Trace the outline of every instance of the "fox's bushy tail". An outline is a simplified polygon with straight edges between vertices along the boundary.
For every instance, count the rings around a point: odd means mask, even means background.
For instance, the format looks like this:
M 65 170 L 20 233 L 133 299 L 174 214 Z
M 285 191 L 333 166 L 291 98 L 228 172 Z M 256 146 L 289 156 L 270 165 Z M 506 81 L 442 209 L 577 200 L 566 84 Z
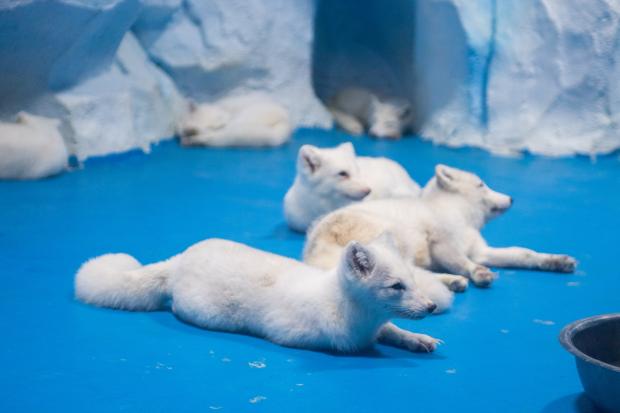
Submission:
M 149 265 L 144 266 L 131 256 L 122 254 L 107 254 L 91 259 L 83 264 L 78 271 L 75 278 L 75 292 L 76 298 L 83 302 L 97 306 L 136 311 L 149 311 L 162 309 L 166 307 L 170 292 L 168 283 L 172 259 Z

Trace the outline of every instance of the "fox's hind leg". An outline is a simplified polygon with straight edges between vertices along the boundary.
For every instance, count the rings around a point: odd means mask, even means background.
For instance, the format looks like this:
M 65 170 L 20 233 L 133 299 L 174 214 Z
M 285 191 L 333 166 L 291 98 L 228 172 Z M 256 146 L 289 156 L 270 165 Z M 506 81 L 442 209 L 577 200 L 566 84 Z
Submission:
M 568 273 L 574 272 L 576 267 L 577 261 L 572 257 L 565 255 L 541 253 L 525 248 L 518 247 L 496 248 L 485 246 L 480 248 L 476 255 L 476 261 L 487 266 L 509 268 L 521 268 Z
M 381 327 L 377 339 L 382 344 L 383 344 L 415 352 L 433 352 L 442 341 L 427 335 L 415 333 L 399 328 L 394 324 L 389 322 Z

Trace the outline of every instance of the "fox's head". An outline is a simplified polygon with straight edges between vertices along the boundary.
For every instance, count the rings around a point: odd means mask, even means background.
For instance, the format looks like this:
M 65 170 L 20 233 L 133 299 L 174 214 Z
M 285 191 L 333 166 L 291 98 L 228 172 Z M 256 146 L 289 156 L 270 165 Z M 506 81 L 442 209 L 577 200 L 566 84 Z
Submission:
M 349 141 L 334 148 L 320 148 L 310 145 L 304 145 L 299 149 L 297 168 L 298 177 L 306 185 L 312 189 L 312 193 L 331 203 L 333 207 L 343 206 L 351 202 L 361 200 L 371 192 L 369 186 L 362 181 L 356 160 L 356 156 L 353 146 Z
M 230 113 L 214 105 L 207 104 L 199 105 L 190 102 L 189 108 L 189 112 L 180 124 L 178 132 L 182 139 L 196 137 L 209 132 L 223 128 L 230 120 Z
M 390 100 L 382 101 L 374 96 L 371 102 L 370 125 L 369 133 L 374 136 L 382 138 L 389 138 L 396 139 L 400 138 L 406 125 L 410 122 L 411 112 L 411 107 L 408 102 L 396 100 Z
M 387 318 L 400 317 L 415 319 L 422 318 L 436 310 L 436 305 L 420 291 L 414 280 L 413 268 L 402 257 L 388 234 L 384 234 L 365 246 L 353 240 L 347 245 L 342 255 L 339 270 L 340 276 L 345 288 L 357 301 L 362 303 L 366 308 L 371 309 Z
M 490 188 L 475 174 L 440 164 L 436 166 L 434 177 L 424 190 L 426 195 L 433 192 L 439 191 L 457 195 L 467 202 L 471 207 L 481 215 L 483 223 L 501 214 L 510 208 L 513 201 L 511 197 L 505 194 L 495 191 Z

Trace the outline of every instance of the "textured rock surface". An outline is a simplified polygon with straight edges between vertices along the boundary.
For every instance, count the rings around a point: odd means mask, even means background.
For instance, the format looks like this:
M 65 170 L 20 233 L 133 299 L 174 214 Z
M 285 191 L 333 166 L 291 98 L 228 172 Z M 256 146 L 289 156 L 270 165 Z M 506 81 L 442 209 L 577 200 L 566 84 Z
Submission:
M 133 35 L 129 31 L 121 43 L 114 62 L 104 71 L 73 88 L 56 94 L 56 99 L 73 131 L 75 154 L 81 159 L 94 155 L 125 151 L 134 148 L 141 148 L 147 152 L 151 143 L 173 135 L 176 123 L 185 110 L 185 103 L 171 79 L 151 62 Z
M 311 83 L 311 68 L 314 4 L 313 0 L 194 0 L 145 0 L 145 9 L 133 29 L 153 60 L 169 74 L 184 94 L 198 101 L 211 101 L 226 95 L 237 95 L 256 90 L 265 91 L 290 109 L 292 124 L 307 126 L 329 126 L 331 121 L 327 113 L 314 94 Z
M 11 119 L 20 109 L 64 120 L 61 129 L 69 147 L 80 159 L 135 148 L 148 149 L 150 143 L 172 135 L 176 121 L 186 107 L 180 94 L 201 101 L 258 90 L 268 93 L 291 110 L 293 125 L 330 126 L 331 120 L 313 92 L 310 79 L 314 1 L 259 0 L 245 1 L 217 0 L 200 1 L 184 0 L 61 0 L 50 2 L 23 0 L 11 0 L 0 3 L 0 118 Z
M 416 128 L 428 139 L 450 145 L 474 145 L 505 153 L 524 149 L 543 154 L 604 153 L 620 147 L 620 6 L 619 0 L 426 0 L 422 1 L 394 0 L 387 9 L 376 2 L 356 0 L 6 0 L 0 3 L 0 121 L 9 119 L 21 110 L 62 119 L 61 129 L 70 148 L 80 159 L 138 147 L 147 149 L 151 142 L 170 136 L 179 114 L 185 110 L 182 95 L 201 102 L 258 91 L 268 93 L 290 110 L 293 126 L 331 126 L 331 119 L 313 92 L 312 76 L 319 95 L 325 79 L 337 85 L 361 79 L 412 97 L 417 111 Z M 320 17 L 332 14 L 331 23 L 314 27 L 317 4 Z M 320 47 L 313 63 L 314 29 Z
M 38 99 L 42 93 L 68 88 L 78 83 L 112 62 L 117 48 L 126 32 L 136 18 L 141 6 L 137 0 L 64 0 L 52 1 L 10 0 L 0 2 L 0 72 L 2 76 L 0 83 L 0 109 L 1 113 L 23 109 L 22 106 Z
M 165 74 L 151 62 L 129 30 L 142 8 L 138 0 L 103 0 L 95 1 L 63 0 L 54 2 L 18 1 L 0 3 L 0 97 L 0 116 L 8 119 L 21 110 L 59 118 L 63 121 L 61 130 L 71 152 L 80 159 L 138 148 L 148 149 L 150 143 L 172 135 L 178 113 L 184 106 L 175 86 Z
M 416 106 L 421 109 L 418 126 L 422 133 L 435 141 L 452 145 L 472 144 L 503 152 L 524 149 L 539 153 L 554 155 L 604 153 L 620 148 L 620 3 L 616 0 L 568 0 L 564 1 L 538 0 L 490 0 L 475 2 L 460 0 L 436 0 L 417 3 L 416 77 Z

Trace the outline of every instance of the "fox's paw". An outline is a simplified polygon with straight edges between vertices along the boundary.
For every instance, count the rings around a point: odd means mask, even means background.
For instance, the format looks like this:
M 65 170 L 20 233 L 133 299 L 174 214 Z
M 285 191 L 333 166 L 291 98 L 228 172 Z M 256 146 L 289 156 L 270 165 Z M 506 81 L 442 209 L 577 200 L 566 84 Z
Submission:
M 466 277 L 460 276 L 455 276 L 450 279 L 450 280 L 447 285 L 449 289 L 450 290 L 454 292 L 463 292 L 467 289 L 469 282 L 469 281 Z
M 544 265 L 544 269 L 551 271 L 566 273 L 572 273 L 576 270 L 577 263 L 576 259 L 570 256 L 566 255 L 550 255 L 548 259 L 546 259 Z
M 472 280 L 477 287 L 485 288 L 489 287 L 492 283 L 497 277 L 497 274 L 493 272 L 488 268 L 484 266 L 480 265 L 476 267 L 476 268 L 471 276 Z
M 412 333 L 410 339 L 408 340 L 407 347 L 410 351 L 415 352 L 423 352 L 427 353 L 434 352 L 439 344 L 443 344 L 443 341 L 424 334 Z
M 359 136 L 363 134 L 364 133 L 364 129 L 363 125 L 351 123 L 351 124 L 346 125 L 346 131 L 350 134 L 355 136 Z

